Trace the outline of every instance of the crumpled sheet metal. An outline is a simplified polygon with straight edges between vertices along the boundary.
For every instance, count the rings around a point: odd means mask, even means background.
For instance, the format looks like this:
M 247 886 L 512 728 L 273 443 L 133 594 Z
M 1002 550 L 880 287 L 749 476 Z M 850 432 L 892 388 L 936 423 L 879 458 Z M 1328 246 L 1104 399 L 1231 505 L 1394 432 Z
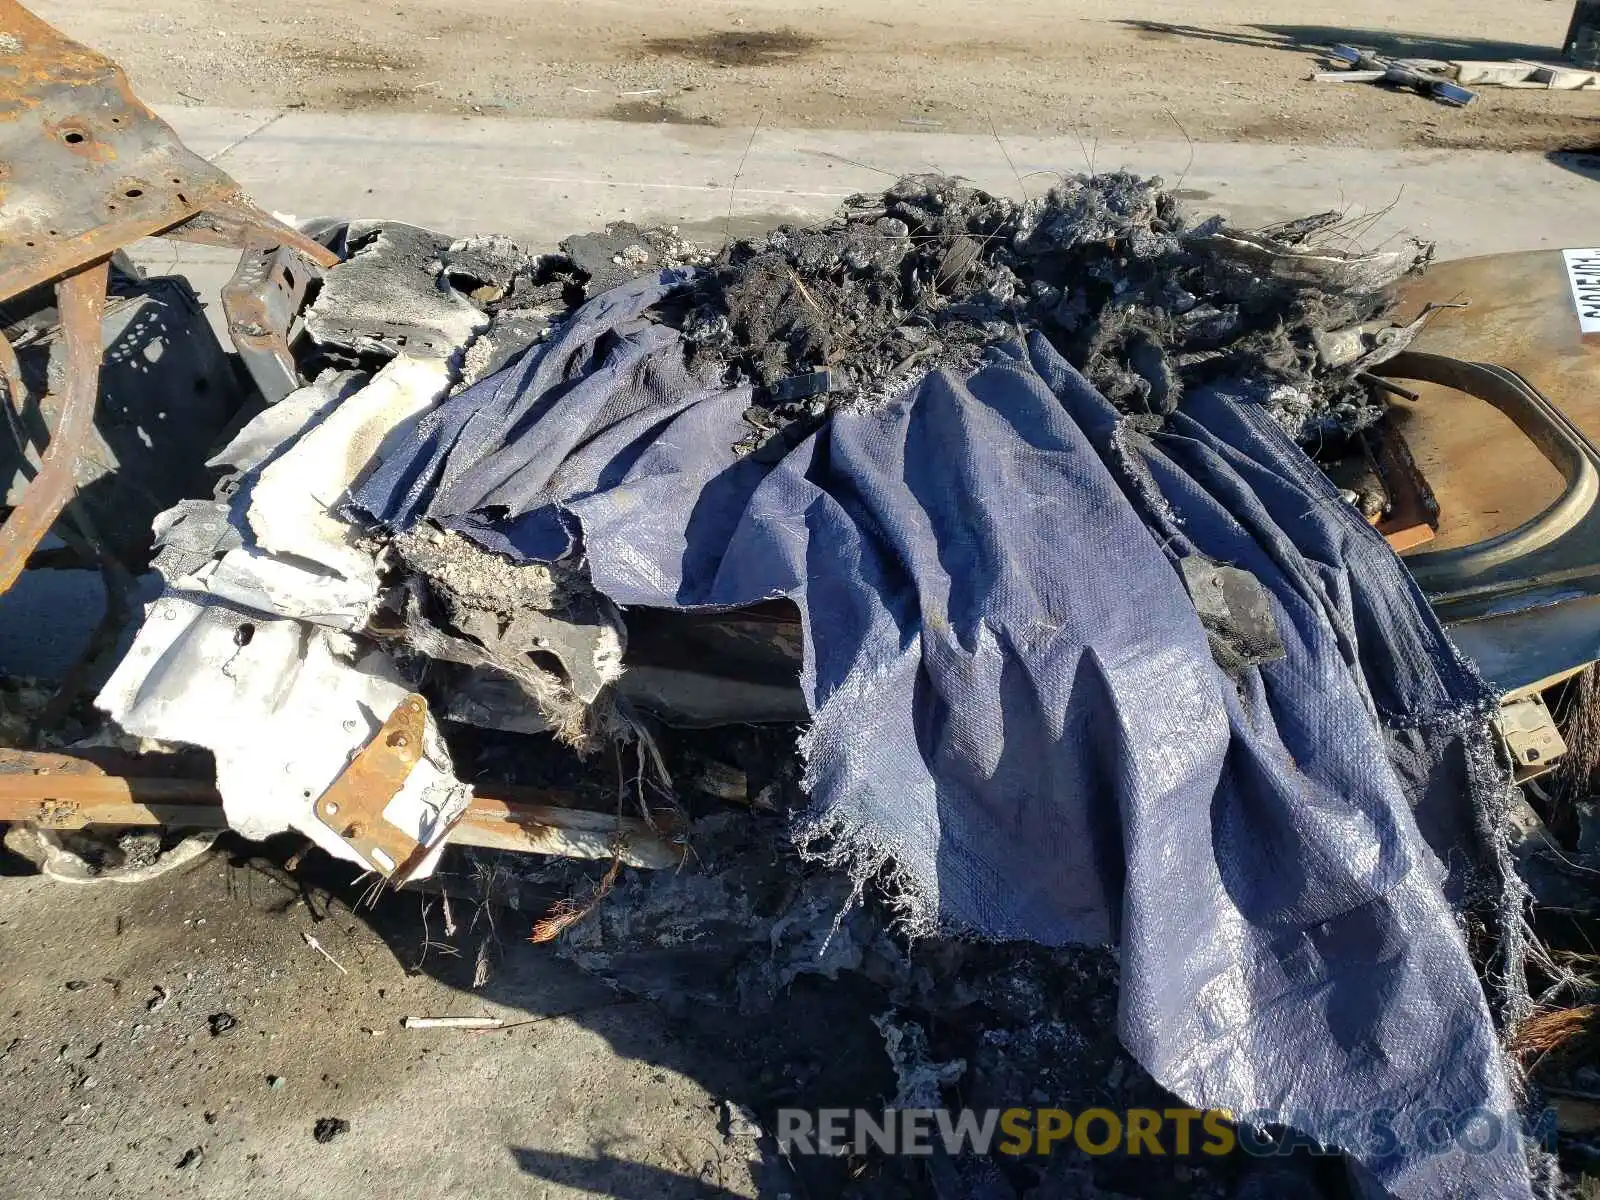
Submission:
M 357 862 L 360 857 L 314 815 L 314 802 L 411 689 L 385 652 L 360 648 L 346 633 L 363 627 L 377 600 L 378 572 L 371 552 L 357 544 L 355 531 L 332 515 L 361 474 L 379 464 L 396 428 L 444 395 L 450 377 L 444 361 L 401 356 L 372 377 L 331 372 L 257 416 L 213 462 L 243 467 L 228 502 L 187 502 L 158 520 L 159 566 L 167 573 L 168 587 L 148 612 L 131 649 L 98 698 L 97 704 L 131 734 L 209 748 L 218 758 L 218 785 L 230 824 L 252 838 L 296 828 L 329 852 Z M 446 751 L 436 735 L 390 808 L 389 819 L 425 844 L 441 843 L 452 817 L 466 807 L 471 791 L 454 779 Z M 422 861 L 412 877 L 431 871 L 436 855 Z
M 352 484 L 384 460 L 384 442 L 396 429 L 444 395 L 450 383 L 449 369 L 442 361 L 401 356 L 388 364 L 365 386 L 336 403 L 282 455 L 261 467 L 249 485 L 248 521 L 257 545 L 268 553 L 304 562 L 376 591 L 377 576 L 371 552 L 353 544 L 355 532 L 334 513 Z
M 815 720 L 806 744 L 812 805 L 800 837 L 860 869 L 887 864 L 911 921 L 1053 944 L 1115 940 L 1122 946 L 1121 1036 L 1161 1083 L 1195 1105 L 1301 1114 L 1316 1127 L 1337 1111 L 1490 1109 L 1515 1128 L 1515 1108 L 1487 1005 L 1444 890 L 1443 865 L 1477 859 L 1460 750 L 1483 727 L 1487 691 L 1454 652 L 1395 557 L 1246 392 L 1191 396 L 1167 434 L 1142 442 L 1041 337 L 994 347 L 975 373 L 935 372 L 876 409 L 843 412 L 775 464 L 737 454 L 748 393 L 708 385 L 684 371 L 682 346 L 647 311 L 685 282 L 670 271 L 592 300 L 548 344 L 419 418 L 411 442 L 354 493 L 354 507 L 399 530 L 428 517 L 522 559 L 582 550 L 597 589 L 622 606 L 734 608 L 786 595 L 802 608 L 807 650 L 802 685 Z M 1249 569 L 1270 593 L 1284 656 L 1228 675 L 1217 665 L 1174 562 L 1193 553 Z M 1386 1155 L 1365 1144 L 1346 1147 L 1368 1182 L 1396 1197 L 1529 1195 L 1521 1149 L 1511 1139 L 1488 1154 Z M 1389 760 L 1385 735 L 1409 740 L 1404 773 Z
M 357 531 L 333 515 L 352 484 L 383 460 L 383 445 L 397 427 L 432 404 L 449 386 L 448 368 L 438 360 L 399 357 L 374 376 L 331 372 L 257 415 L 209 465 L 240 470 L 233 495 L 228 501 L 183 503 L 156 520 L 157 564 L 177 592 L 203 594 L 256 611 L 351 631 L 364 626 L 378 600 L 378 569 L 371 550 L 358 544 Z
M 360 863 L 359 856 L 314 815 L 316 802 L 411 689 L 382 651 L 360 651 L 347 636 L 294 621 L 243 612 L 230 606 L 165 595 L 151 606 L 136 641 L 96 701 L 128 734 L 207 748 L 216 756 L 218 788 L 230 826 L 257 840 L 296 829 L 332 855 Z M 424 844 L 442 848 L 442 835 L 470 801 L 470 789 L 453 778 L 449 757 L 431 721 L 424 754 L 385 811 L 385 818 Z M 428 874 L 438 853 L 423 861 L 411 877 Z

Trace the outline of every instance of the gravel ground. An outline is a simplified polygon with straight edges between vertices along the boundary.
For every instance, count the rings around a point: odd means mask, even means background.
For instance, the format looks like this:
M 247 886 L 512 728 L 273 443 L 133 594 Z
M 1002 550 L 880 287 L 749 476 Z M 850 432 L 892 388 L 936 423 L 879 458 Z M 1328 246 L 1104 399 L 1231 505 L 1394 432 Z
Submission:
M 737 1095 L 746 1059 L 673 1026 L 652 1005 L 632 1003 L 524 940 L 527 922 L 507 921 L 500 965 L 486 988 L 468 991 L 473 962 L 447 946 L 437 897 L 424 924 L 417 894 L 362 900 L 366 887 L 329 863 L 291 877 L 257 854 L 219 852 L 147 884 L 70 885 L 35 877 L 0 876 L 0 1003 L 8 1019 L 0 1038 L 0 1195 L 133 1199 L 178 1196 L 365 1197 L 657 1197 L 754 1196 L 759 1188 L 752 1145 L 723 1135 L 723 1101 Z M 516 1027 L 496 1033 L 404 1029 L 403 1016 L 498 1015 Z M 322 1143 L 316 1125 L 332 1118 L 350 1127 Z M 337 967 L 304 941 L 308 933 L 339 963 Z M 458 901 L 454 911 L 466 927 L 473 906 Z
M 1566 0 L 1412 0 L 1404 5 L 1348 0 L 1301 22 L 1261 0 L 1224 0 L 1201 7 L 1175 0 L 1019 0 L 1004 5 L 971 0 L 838 0 L 802 6 L 775 0 L 684 0 L 670 4 L 593 0 L 280 0 L 270 11 L 221 0 L 152 5 L 149 0 L 36 0 L 39 13 L 126 64 L 141 95 L 156 102 L 352 111 L 430 111 L 721 125 L 1082 134 L 1086 141 L 1154 138 L 1372 146 L 1554 150 L 1600 143 L 1600 92 L 1564 93 L 1486 89 L 1479 103 L 1463 111 L 1377 87 L 1308 83 L 1318 47 L 1349 41 L 1394 53 L 1459 59 L 1556 58 L 1572 8 Z

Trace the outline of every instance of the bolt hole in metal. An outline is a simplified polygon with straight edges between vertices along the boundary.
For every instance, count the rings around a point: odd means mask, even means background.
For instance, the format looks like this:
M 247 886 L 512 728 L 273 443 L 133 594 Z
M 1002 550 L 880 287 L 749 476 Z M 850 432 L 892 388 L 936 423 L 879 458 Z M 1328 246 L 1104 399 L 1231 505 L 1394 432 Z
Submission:
M 70 145 L 76 145 L 85 142 L 87 139 L 85 134 L 76 130 L 68 130 L 63 135 L 63 140 Z
M 136 199 L 143 195 L 142 189 L 138 188 L 128 188 L 123 193 L 127 198 Z

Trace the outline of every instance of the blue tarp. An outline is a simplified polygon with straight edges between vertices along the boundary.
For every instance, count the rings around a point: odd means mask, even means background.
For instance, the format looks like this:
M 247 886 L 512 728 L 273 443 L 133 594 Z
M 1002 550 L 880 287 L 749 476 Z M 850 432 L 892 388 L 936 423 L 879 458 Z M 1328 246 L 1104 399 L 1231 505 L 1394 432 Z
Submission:
M 805 743 L 810 804 L 798 836 L 840 849 L 856 870 L 886 867 L 911 923 L 1048 944 L 1116 942 L 1121 948 L 1121 1037 L 1156 1080 L 1193 1105 L 1275 1115 L 1326 1135 L 1342 1113 L 1395 1112 L 1395 1142 L 1365 1134 L 1337 1136 L 1367 1182 L 1400 1197 L 1527 1196 L 1528 1172 L 1515 1136 L 1477 1153 L 1451 1141 L 1435 1154 L 1407 1148 L 1425 1112 L 1486 1110 L 1511 1129 L 1516 1116 L 1490 1016 L 1446 893 L 1445 857 L 1458 858 L 1472 828 L 1461 743 L 1480 729 L 1487 697 L 1388 548 L 1255 402 L 1248 384 L 1190 397 L 1157 435 L 1138 434 L 1038 335 L 996 346 L 970 375 L 938 370 L 871 411 L 841 411 L 778 462 L 739 453 L 751 393 L 692 373 L 678 335 L 649 312 L 692 277 L 667 271 L 591 300 L 546 345 L 425 414 L 354 499 L 354 508 L 392 530 L 429 518 L 521 560 L 582 553 L 596 588 L 622 606 L 735 608 L 785 596 L 800 607 L 807 646 L 802 683 L 814 720 Z M 1283 652 L 1271 661 L 1223 670 L 1177 566 L 1185 559 L 1242 567 L 1264 588 Z M 1397 739 L 1407 747 L 1403 772 L 1390 757 Z

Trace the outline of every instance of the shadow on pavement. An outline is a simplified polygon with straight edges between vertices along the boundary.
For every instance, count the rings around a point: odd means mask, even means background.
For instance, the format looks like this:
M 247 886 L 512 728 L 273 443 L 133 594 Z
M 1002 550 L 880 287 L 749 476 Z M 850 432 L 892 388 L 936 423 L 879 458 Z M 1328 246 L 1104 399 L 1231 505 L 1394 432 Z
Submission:
M 449 857 L 437 878 L 450 880 L 457 936 L 446 938 L 441 896 L 413 890 L 369 892 L 371 879 L 313 849 L 291 860 L 293 838 L 260 846 L 229 840 L 238 863 L 268 876 L 284 888 L 284 908 L 301 901 L 313 915 L 346 907 L 381 938 L 407 973 L 422 974 L 478 1000 L 526 1013 L 526 1023 L 566 1018 L 603 1037 L 618 1056 L 682 1074 L 722 1101 L 722 1146 L 708 1146 L 705 1161 L 683 1175 L 658 1166 L 619 1159 L 605 1146 L 593 1146 L 591 1159 L 524 1145 L 507 1147 L 529 1176 L 626 1200 L 711 1198 L 736 1196 L 716 1178 L 719 1163 L 733 1156 L 750 1160 L 761 1198 L 856 1197 L 889 1200 L 929 1195 L 921 1160 L 879 1158 L 872 1163 L 820 1156 L 784 1161 L 771 1137 L 778 1107 L 882 1109 L 895 1093 L 894 1076 L 872 1016 L 892 1007 L 884 989 L 851 972 L 834 979 L 799 978 L 768 1006 L 740 1006 L 733 977 L 737 958 L 749 945 L 663 946 L 661 961 L 636 964 L 642 975 L 669 980 L 677 972 L 695 987 L 649 999 L 620 991 L 559 956 L 555 947 L 527 941 L 532 924 L 571 887 L 499 884 L 517 907 L 496 907 L 491 930 L 483 908 L 465 897 L 472 868 L 454 876 Z M 765 1134 L 741 1138 L 727 1121 L 732 1109 L 752 1114 Z M 474 987 L 481 951 L 491 963 L 487 980 Z M 721 988 L 727 990 L 727 1004 L 704 1002 Z M 512 1043 L 502 1053 L 535 1052 Z
M 1559 150 L 1548 153 L 1545 159 L 1555 165 L 1591 180 L 1600 180 L 1600 121 L 1596 121 L 1596 146 L 1592 149 L 1570 150 Z
M 570 1155 L 513 1146 L 511 1152 L 522 1172 L 540 1180 L 580 1188 L 590 1188 L 596 1179 L 607 1179 L 614 1200 L 675 1200 L 678 1196 L 697 1200 L 740 1200 L 741 1194 L 705 1180 L 694 1180 L 648 1165 L 627 1162 L 601 1153 L 594 1159 L 585 1159 Z
M 1116 22 L 1152 38 L 1175 37 L 1302 54 L 1320 54 L 1336 43 L 1372 49 L 1385 56 L 1458 60 L 1496 60 L 1528 58 L 1559 62 L 1562 48 L 1556 46 L 1473 38 L 1455 38 L 1429 34 L 1318 25 L 1278 25 L 1260 24 L 1219 28 L 1132 19 Z

